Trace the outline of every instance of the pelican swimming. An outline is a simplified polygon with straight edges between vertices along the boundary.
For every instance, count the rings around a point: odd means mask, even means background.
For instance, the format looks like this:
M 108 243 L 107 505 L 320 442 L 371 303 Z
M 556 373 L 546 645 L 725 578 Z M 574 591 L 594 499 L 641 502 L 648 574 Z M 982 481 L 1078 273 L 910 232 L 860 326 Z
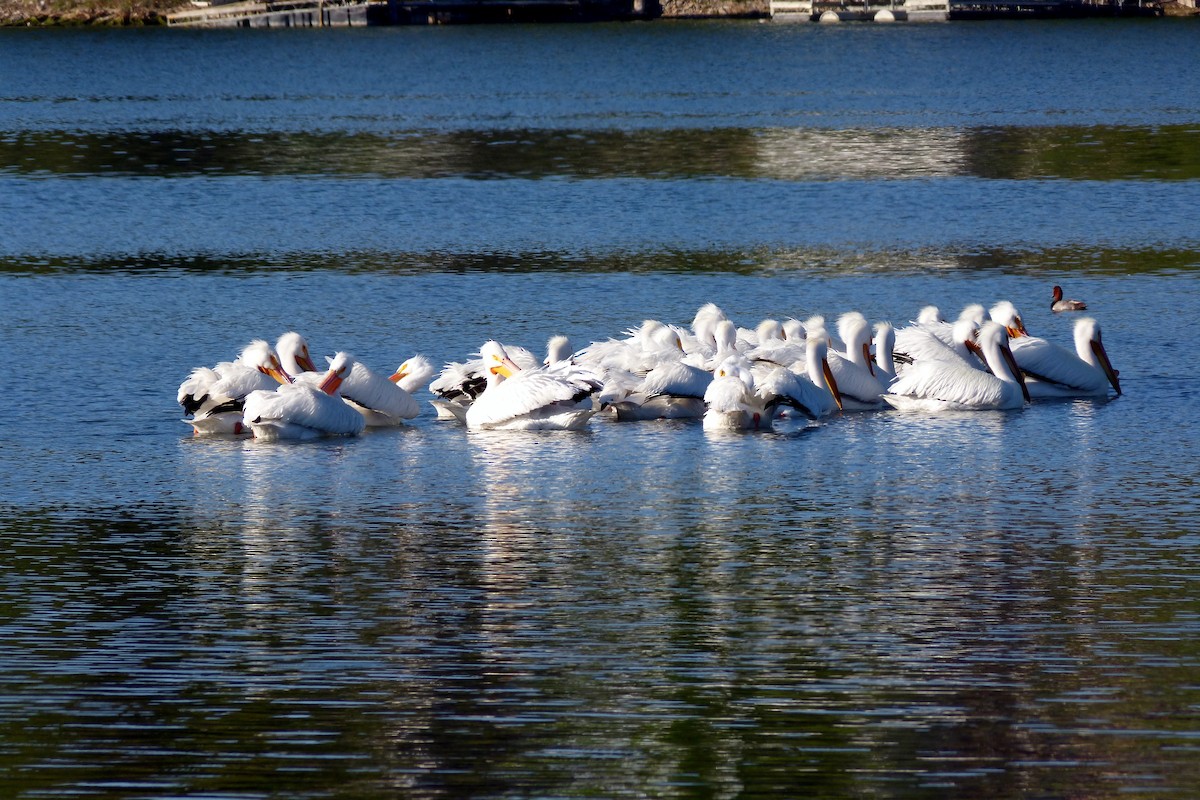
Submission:
M 700 346 L 711 352 L 717 350 L 717 344 L 715 336 L 715 329 L 718 322 L 728 320 L 724 311 L 714 303 L 703 304 L 697 311 L 691 324 L 692 331 Z
M 915 362 L 905 370 L 883 398 L 892 407 L 904 411 L 1021 409 L 1030 398 L 1009 346 L 1007 332 L 1001 324 L 988 321 L 980 329 L 976 340 L 992 373 L 983 372 L 954 361 L 932 359 Z
M 451 362 L 445 365 L 437 377 L 427 386 L 435 398 L 430 401 L 435 409 L 438 419 L 453 419 L 465 422 L 466 411 L 474 401 L 487 387 L 487 367 L 482 356 L 465 362 Z M 523 370 L 537 367 L 537 359 L 527 348 L 509 345 L 504 348 L 507 355 Z
M 888 389 L 875 374 L 870 354 L 871 326 L 860 312 L 847 312 L 838 319 L 838 333 L 845 346 L 845 353 L 830 352 L 829 365 L 837 383 L 845 410 L 871 410 L 883 407 L 882 395 Z
M 700 368 L 676 360 L 663 362 L 653 368 L 639 381 L 608 399 L 602 395 L 601 399 L 619 421 L 664 419 L 701 418 L 705 412 L 704 395 L 713 375 Z M 613 385 L 606 381 L 604 389 L 605 393 L 613 391 Z
M 255 437 L 268 441 L 283 439 L 305 440 L 334 435 L 358 435 L 365 427 L 365 417 L 344 401 L 338 392 L 340 385 L 349 376 L 354 362 L 346 353 L 337 353 L 319 384 L 315 386 L 306 381 L 282 385 L 275 391 L 254 391 L 246 399 L 243 414 L 243 424 L 254 431 Z
M 367 427 L 390 427 L 400 425 L 405 421 L 417 417 L 420 412 L 420 406 L 411 394 L 390 378 L 375 373 L 359 361 L 354 361 L 339 388 L 342 398 L 363 416 Z
M 1029 335 L 1023 322 L 1020 313 L 1010 301 L 1004 300 L 995 304 L 989 311 L 989 318 L 1005 327 L 1010 340 Z
M 597 411 L 591 396 L 602 384 L 590 370 L 580 367 L 569 371 L 552 369 L 542 366 L 526 370 L 514 362 L 503 345 L 495 341 L 487 341 L 479 351 L 485 369 L 486 387 L 467 408 L 464 416 L 467 427 L 473 430 L 491 429 L 514 430 L 577 430 L 583 428 Z
M 874 329 L 874 341 L 875 349 L 874 370 L 876 375 L 885 387 L 895 380 L 897 374 L 897 370 L 894 360 L 894 353 L 896 334 L 894 327 L 890 322 L 882 321 L 875 324 Z
M 896 359 L 902 362 L 897 375 L 903 375 L 909 365 L 925 360 L 955 361 L 982 371 L 987 370 L 974 339 L 980 325 L 972 318 L 967 317 L 958 319 L 951 327 L 950 344 L 945 343 L 941 338 L 925 328 L 914 326 L 905 327 L 896 333 Z
M 284 371 L 293 377 L 305 372 L 318 372 L 317 368 L 311 357 L 306 339 L 300 334 L 294 331 L 289 331 L 279 337 L 274 347 Z
M 242 412 L 245 399 L 250 393 L 260 390 L 273 391 L 276 385 L 290 383 L 290 378 L 284 371 L 276 353 L 266 341 L 256 340 L 245 347 L 235 361 L 218 363 L 214 368 L 199 367 L 193 370 L 187 379 L 180 384 L 176 399 L 191 418 L 182 421 L 192 426 L 195 435 L 238 434 L 246 432 L 242 422 Z
M 817 419 L 842 409 L 842 401 L 838 386 L 828 363 L 828 347 L 822 337 L 811 339 L 806 349 L 803 373 L 794 367 L 787 371 L 791 377 L 780 375 L 778 370 L 773 370 L 759 379 L 757 393 L 779 412 L 784 406 L 798 411 L 811 419 Z
M 1084 302 L 1070 299 L 1064 299 L 1063 291 L 1060 286 L 1054 285 L 1052 291 L 1052 295 L 1051 310 L 1055 312 L 1074 311 L 1079 311 L 1086 310 L 1087 306 Z
M 589 367 L 604 377 L 606 381 L 613 376 L 624 382 L 635 381 L 658 365 L 667 362 L 675 362 L 684 358 L 684 346 L 680 330 L 657 320 L 646 320 L 636 329 L 628 331 L 625 338 L 594 342 L 585 347 L 575 358 L 577 362 Z
M 425 357 L 421 355 L 414 355 L 402 362 L 389 379 L 407 392 L 412 394 L 423 388 L 436 371 L 432 363 Z
M 770 424 L 771 420 L 764 400 L 755 393 L 755 382 L 748 361 L 742 356 L 734 354 L 725 357 L 715 370 L 704 395 L 705 411 L 702 424 L 705 430 L 743 430 L 764 427 Z
M 1045 339 L 1034 337 L 1022 337 L 1012 342 L 1012 351 L 1017 363 L 1026 376 L 1030 395 L 1035 398 L 1089 397 L 1106 397 L 1110 386 L 1118 395 L 1122 394 L 1117 372 L 1112 366 L 1101 340 L 1100 326 L 1092 317 L 1084 317 L 1076 320 L 1074 327 L 1075 354 Z

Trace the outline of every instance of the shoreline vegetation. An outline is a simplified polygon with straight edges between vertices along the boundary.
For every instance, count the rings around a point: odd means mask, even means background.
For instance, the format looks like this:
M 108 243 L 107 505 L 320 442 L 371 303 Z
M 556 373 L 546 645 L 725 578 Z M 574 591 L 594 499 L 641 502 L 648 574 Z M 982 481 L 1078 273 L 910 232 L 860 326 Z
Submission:
M 0 0 L 0 26 L 9 27 L 129 26 L 166 25 L 166 14 L 192 7 L 190 0 Z
M 52 27 L 103 26 L 116 27 L 165 26 L 167 14 L 196 7 L 190 0 L 0 0 L 0 27 Z M 663 17 L 692 18 L 735 18 L 757 15 L 749 12 L 767 4 L 753 0 L 676 0 L 662 3 L 665 12 L 670 5 L 685 7 L 686 13 L 664 14 Z M 1196 7 L 1184 4 L 1195 0 L 1163 0 L 1164 16 L 1193 17 L 1200 15 Z

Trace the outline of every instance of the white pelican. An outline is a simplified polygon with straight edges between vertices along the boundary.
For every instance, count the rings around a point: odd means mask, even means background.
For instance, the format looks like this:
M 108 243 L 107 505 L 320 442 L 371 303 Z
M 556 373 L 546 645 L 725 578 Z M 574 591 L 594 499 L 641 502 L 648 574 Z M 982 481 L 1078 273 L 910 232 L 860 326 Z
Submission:
M 896 334 L 894 327 L 890 322 L 883 321 L 875 324 L 874 329 L 874 339 L 875 353 L 874 370 L 876 375 L 885 386 L 889 385 L 896 378 L 897 372 L 894 360 L 894 353 Z
M 713 346 L 701 345 L 695 350 L 687 354 L 685 358 L 686 362 L 710 372 L 715 371 L 728 356 L 739 353 L 738 346 L 738 331 L 736 326 L 730 319 L 719 319 L 712 324 L 710 338 Z
M 1030 395 L 1035 398 L 1087 397 L 1102 397 L 1107 395 L 1110 386 L 1118 395 L 1122 394 L 1117 372 L 1112 366 L 1102 343 L 1100 327 L 1094 318 L 1084 317 L 1076 320 L 1074 327 L 1075 353 L 1038 337 L 1022 337 L 1012 342 L 1012 351 L 1017 363 L 1026 376 Z
M 782 323 L 783 338 L 789 341 L 803 341 L 808 337 L 803 323 L 794 318 L 790 318 Z
M 420 406 L 411 394 L 390 378 L 375 373 L 360 362 L 353 361 L 351 368 L 340 385 L 340 393 L 343 399 L 363 416 L 367 427 L 388 427 L 401 425 L 404 421 L 417 417 L 420 412 Z
M 991 375 L 956 362 L 932 359 L 915 362 L 898 378 L 884 398 L 888 404 L 901 411 L 913 411 L 1020 409 L 1029 398 L 1024 382 L 1009 347 L 1007 333 L 1002 325 L 990 321 L 983 324 L 978 334 L 978 343 L 991 370 Z
M 601 384 L 588 369 L 552 370 L 545 367 L 522 369 L 509 355 L 504 345 L 490 340 L 479 351 L 486 370 L 486 387 L 465 411 L 465 421 L 469 429 L 538 430 L 575 430 L 583 428 L 597 409 L 590 398 Z
M 715 370 L 704 396 L 705 410 L 702 426 L 706 430 L 743 430 L 769 426 L 771 419 L 764 400 L 755 393 L 754 379 L 747 360 L 737 354 L 725 357 Z
M 704 370 L 677 360 L 663 362 L 653 368 L 637 383 L 607 403 L 619 421 L 688 418 L 701 418 L 705 412 L 704 395 L 713 375 Z M 605 391 L 611 391 L 610 384 L 606 382 Z
M 799 411 L 810 419 L 817 419 L 842 409 L 842 402 L 836 381 L 829 366 L 827 345 L 822 338 L 815 338 L 809 342 L 805 356 L 805 375 L 789 370 L 787 376 L 779 374 L 779 370 L 774 370 L 763 377 L 758 383 L 757 393 L 778 412 L 783 405 Z
M 570 363 L 573 357 L 573 353 L 569 338 L 563 335 L 551 336 L 547 343 L 547 354 L 543 364 L 547 366 L 555 366 Z
M 714 352 L 717 348 L 717 343 L 715 339 L 715 327 L 718 322 L 728 319 L 724 311 L 714 303 L 707 303 L 697 310 L 692 323 L 692 332 L 699 341 L 701 347 Z
M 1084 302 L 1071 299 L 1064 299 L 1063 291 L 1059 285 L 1053 286 L 1051 308 L 1052 312 L 1077 311 L 1086 310 L 1087 306 Z
M 754 329 L 736 328 L 736 336 L 737 348 L 742 352 L 774 341 L 783 341 L 785 337 L 782 324 L 777 320 L 768 318 L 760 321 Z
M 282 385 L 274 392 L 262 391 L 252 392 L 246 399 L 243 415 L 243 424 L 252 429 L 256 437 L 268 441 L 283 439 L 306 440 L 329 435 L 358 435 L 366 425 L 363 416 L 344 401 L 338 393 L 338 388 L 350 373 L 353 365 L 352 359 L 346 353 L 337 353 L 320 383 L 315 386 L 305 381 Z
M 425 357 L 421 355 L 415 355 L 403 361 L 389 379 L 408 393 L 412 394 L 423 388 L 436 371 L 432 363 Z
M 980 324 L 971 318 L 961 318 L 951 326 L 950 344 L 945 343 L 942 339 L 926 328 L 911 326 L 900 329 L 896 334 L 896 356 L 902 363 L 897 375 L 902 375 L 910 364 L 925 360 L 955 361 L 982 371 L 987 370 L 974 339 Z
M 928 305 L 921 308 L 915 322 L 918 325 L 926 326 L 946 322 L 939 308 L 934 305 Z
M 284 370 L 289 375 L 294 377 L 304 372 L 318 372 L 317 368 L 310 355 L 308 343 L 302 335 L 292 330 L 280 336 L 277 341 L 275 349 Z
M 845 410 L 871 410 L 883 407 L 882 395 L 888 389 L 874 373 L 870 355 L 871 329 L 865 317 L 860 312 L 847 312 L 838 319 L 838 333 L 845 346 L 845 354 L 830 352 L 829 365 L 837 383 Z
M 991 320 L 1004 326 L 1010 339 L 1016 339 L 1020 337 L 1029 335 L 1024 325 L 1019 312 L 1010 301 L 1005 300 L 997 303 L 989 310 L 989 316 Z
M 927 306 L 921 309 L 917 320 L 905 329 L 918 329 L 934 336 L 948 346 L 955 347 L 955 341 L 953 333 L 955 323 L 970 320 L 975 322 L 975 327 L 979 326 L 988 319 L 987 311 L 981 304 L 973 303 L 965 306 L 960 312 L 955 322 L 949 322 L 944 320 L 939 310 L 934 306 Z M 905 352 L 903 343 L 898 341 L 897 348 L 900 352 Z
M 290 378 L 283 370 L 276 353 L 266 341 L 256 339 L 244 348 L 236 361 L 219 363 L 213 368 L 200 367 L 193 370 L 179 388 L 176 399 L 191 418 L 182 421 L 192 426 L 195 435 L 238 434 L 247 432 L 242 423 L 242 414 L 245 398 L 252 392 L 259 390 L 272 391 L 279 384 L 290 383 Z
M 487 386 L 487 369 L 482 356 L 465 362 L 452 362 L 445 365 L 437 378 L 430 383 L 428 389 L 436 396 L 431 402 L 439 419 L 454 419 L 465 422 L 466 411 Z M 521 370 L 537 367 L 537 359 L 528 349 L 517 346 L 506 346 L 505 351 Z
M 576 356 L 576 361 L 591 368 L 607 378 L 614 373 L 641 376 L 663 362 L 680 360 L 684 355 L 684 347 L 682 337 L 678 329 L 656 320 L 646 320 L 635 330 L 628 331 L 626 338 L 591 343 Z

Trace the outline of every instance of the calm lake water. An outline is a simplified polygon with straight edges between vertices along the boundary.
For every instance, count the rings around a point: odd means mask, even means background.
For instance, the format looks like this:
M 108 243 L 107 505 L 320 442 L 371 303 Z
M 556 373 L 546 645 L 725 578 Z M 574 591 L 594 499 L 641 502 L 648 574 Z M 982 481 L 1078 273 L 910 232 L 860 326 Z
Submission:
M 750 797 L 841 798 L 1194 797 L 1200 794 L 1200 453 L 1194 356 L 1200 346 L 1200 73 L 1193 68 L 1200 29 L 1184 20 L 870 26 L 733 23 L 286 31 L 0 31 L 0 349 L 9 361 L 0 429 L 0 792 L 11 798 Z M 1049 312 L 1051 285 L 1089 302 L 1126 393 L 1113 401 L 1042 402 L 1019 412 L 934 415 L 858 414 L 747 435 L 711 435 L 695 423 L 595 423 L 581 434 L 470 433 L 427 412 L 406 428 L 299 445 L 190 437 L 174 395 L 190 368 L 231 358 L 247 341 L 298 329 L 321 355 L 345 349 L 381 371 L 420 351 L 436 363 L 465 359 L 489 337 L 539 350 L 557 333 L 582 346 L 654 318 L 686 324 L 702 303 L 715 302 L 740 324 L 853 310 L 902 326 L 929 302 L 954 315 L 969 302 L 1015 301 L 1032 332 L 1068 344 L 1073 319 Z

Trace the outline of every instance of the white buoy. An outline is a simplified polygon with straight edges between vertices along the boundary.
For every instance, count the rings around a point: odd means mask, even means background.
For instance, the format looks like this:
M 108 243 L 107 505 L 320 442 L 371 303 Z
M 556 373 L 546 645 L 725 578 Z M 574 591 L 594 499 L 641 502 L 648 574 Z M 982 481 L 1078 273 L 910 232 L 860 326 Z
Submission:
M 895 22 L 895 16 L 891 10 L 883 9 L 876 13 L 873 19 L 875 22 L 884 23 L 888 23 Z
M 819 18 L 819 22 L 825 24 L 841 22 L 840 18 L 836 12 L 830 10 L 822 13 Z

